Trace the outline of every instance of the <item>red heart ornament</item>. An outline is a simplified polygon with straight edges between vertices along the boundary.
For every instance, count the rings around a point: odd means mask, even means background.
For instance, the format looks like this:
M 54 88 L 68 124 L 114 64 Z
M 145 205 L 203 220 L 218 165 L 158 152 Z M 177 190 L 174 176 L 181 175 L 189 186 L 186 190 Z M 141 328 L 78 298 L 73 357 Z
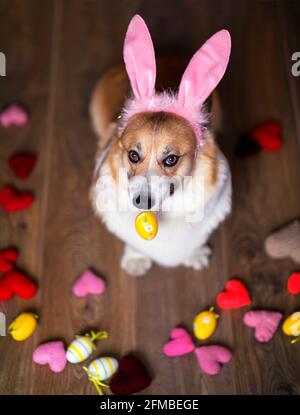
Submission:
M 37 160 L 37 156 L 34 154 L 21 153 L 17 153 L 13 155 L 12 155 L 9 160 L 9 164 L 10 168 L 14 171 L 17 177 L 21 179 L 24 179 L 28 177 L 32 171 L 35 165 Z
M 2 207 L 6 204 L 8 200 L 12 198 L 12 197 L 15 192 L 13 188 L 9 186 L 6 186 L 1 189 L 0 190 L 0 206 Z
M 12 270 L 4 275 L 0 280 L 0 301 L 6 301 L 11 299 L 15 295 L 21 298 L 25 299 L 29 299 L 35 296 L 37 292 L 37 285 L 30 279 L 21 272 L 16 270 Z
M 300 272 L 294 272 L 289 276 L 288 281 L 288 285 L 287 283 L 288 290 L 290 293 L 295 295 L 300 293 Z
M 151 379 L 146 369 L 140 360 L 136 357 L 132 355 L 126 355 L 120 360 L 119 365 L 119 370 L 110 382 L 110 388 L 113 393 L 117 395 L 128 395 L 139 392 L 149 386 L 151 382 Z
M 32 204 L 33 200 L 33 195 L 28 192 L 17 192 L 13 187 L 7 186 L 0 190 L 0 206 L 7 212 L 13 212 L 21 210 L 27 208 Z
M 1 250 L 0 253 L 0 273 L 4 273 L 8 272 L 12 270 L 15 262 L 16 262 L 18 254 L 17 250 L 13 248 L 6 248 L 8 249 Z
M 270 151 L 275 151 L 280 149 L 282 145 L 282 138 L 281 127 L 279 123 L 275 122 L 268 122 L 270 123 L 265 123 L 255 128 L 250 132 L 250 136 L 260 145 L 263 150 Z
M 171 340 L 163 346 L 163 351 L 166 356 L 179 356 L 187 354 L 191 352 L 195 349 L 192 339 L 188 332 L 185 329 L 177 327 L 172 330 L 171 335 Z
M 217 303 L 219 308 L 226 310 L 235 309 L 251 304 L 251 302 L 248 291 L 243 284 L 239 281 L 235 279 L 230 279 L 227 283 L 225 287 L 225 291 L 218 294 L 217 299 Z

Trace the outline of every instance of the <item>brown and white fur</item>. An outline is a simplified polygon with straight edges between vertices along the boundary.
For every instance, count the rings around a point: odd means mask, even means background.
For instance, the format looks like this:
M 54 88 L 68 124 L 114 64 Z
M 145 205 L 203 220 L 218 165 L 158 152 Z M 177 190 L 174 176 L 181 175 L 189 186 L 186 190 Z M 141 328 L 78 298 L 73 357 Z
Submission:
M 96 86 L 91 99 L 90 112 L 94 129 L 99 138 L 99 146 L 96 158 L 96 165 L 91 194 L 92 203 L 95 211 L 110 231 L 126 243 L 120 265 L 129 275 L 139 276 L 144 274 L 150 269 L 152 260 L 163 266 L 172 267 L 182 265 L 200 270 L 208 265 L 211 250 L 206 243 L 211 234 L 231 211 L 231 178 L 228 163 L 216 144 L 215 133 L 221 120 L 219 97 L 213 92 L 210 121 L 203 132 L 204 145 L 196 152 L 196 137 L 189 123 L 178 115 L 165 112 L 147 112 L 137 114 L 130 119 L 124 131 L 119 135 L 118 128 L 118 117 L 124 104 L 124 98 L 128 93 L 130 87 L 124 66 L 113 68 L 101 77 Z M 157 211 L 159 230 L 156 238 L 150 241 L 143 240 L 136 232 L 134 223 L 137 212 L 131 211 L 118 211 L 117 204 L 118 195 L 122 191 L 128 192 L 131 204 L 135 195 L 130 194 L 130 183 L 137 176 L 149 177 L 150 175 L 174 177 L 195 176 L 203 176 L 203 189 L 193 185 L 192 191 L 199 194 L 204 207 L 204 215 L 199 222 L 187 222 L 185 210 L 175 209 L 181 205 L 183 194 L 165 192 L 153 207 L 156 211 L 166 203 L 176 208 L 169 211 Z M 181 70 L 180 60 L 167 59 L 158 64 L 159 74 L 163 77 L 168 78 Z M 174 167 L 165 168 L 161 161 L 169 154 L 179 155 L 179 160 Z M 126 169 L 129 180 L 128 189 L 120 188 L 118 168 Z M 142 160 L 137 164 L 132 164 L 128 158 L 128 151 L 137 148 Z M 100 193 L 97 185 L 103 176 L 110 176 L 113 183 Z M 116 204 L 115 209 L 106 210 L 101 208 L 104 197 L 108 197 Z M 167 85 L 172 85 L 177 79 L 167 80 Z M 166 85 L 165 80 L 161 84 Z

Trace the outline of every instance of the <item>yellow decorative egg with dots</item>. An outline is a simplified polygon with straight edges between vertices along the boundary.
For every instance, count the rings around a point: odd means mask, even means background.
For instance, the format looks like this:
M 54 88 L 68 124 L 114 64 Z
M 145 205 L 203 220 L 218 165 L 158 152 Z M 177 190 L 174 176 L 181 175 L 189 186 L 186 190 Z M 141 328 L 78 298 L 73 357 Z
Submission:
M 211 336 L 215 330 L 217 326 L 217 321 L 219 317 L 219 315 L 218 314 L 214 312 L 214 307 L 212 307 L 208 310 L 200 313 L 195 317 L 193 324 L 194 333 L 196 337 L 200 340 L 204 340 Z
M 283 332 L 288 336 L 291 336 L 296 337 L 300 336 L 300 311 L 297 311 L 290 315 L 285 321 L 282 327 Z
M 27 312 L 23 312 L 25 313 L 22 313 L 9 325 L 8 330 L 14 340 L 19 341 L 23 341 L 30 337 L 36 329 L 38 316 L 33 313 Z
M 146 239 L 144 240 L 149 240 L 153 239 L 156 235 L 158 231 L 158 225 L 157 221 L 156 216 L 154 213 L 150 212 L 142 212 L 136 217 L 135 221 L 135 225 L 137 232 L 141 238 Z

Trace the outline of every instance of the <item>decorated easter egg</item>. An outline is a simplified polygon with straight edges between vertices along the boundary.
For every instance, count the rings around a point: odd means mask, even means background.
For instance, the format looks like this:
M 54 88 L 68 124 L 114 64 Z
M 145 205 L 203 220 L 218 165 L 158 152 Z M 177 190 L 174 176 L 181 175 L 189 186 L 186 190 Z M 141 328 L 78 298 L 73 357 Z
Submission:
M 8 330 L 14 340 L 19 341 L 23 341 L 30 337 L 36 329 L 37 325 L 38 316 L 33 313 L 27 312 L 23 312 L 25 313 L 22 313 L 9 325 Z
M 288 336 L 292 336 L 297 337 L 300 335 L 300 311 L 296 312 L 295 312 L 288 317 L 285 321 L 282 327 L 283 332 Z
M 81 336 L 76 336 L 76 337 L 67 348 L 66 357 L 69 362 L 74 364 L 79 363 L 85 360 L 92 354 L 93 350 L 95 350 L 95 346 L 94 342 L 98 340 L 102 340 L 108 338 L 108 333 L 105 331 L 101 331 L 97 332 L 91 331 L 91 332 Z
M 158 229 L 158 225 L 157 221 L 156 216 L 154 213 L 150 212 L 142 212 L 136 217 L 135 221 L 135 225 L 137 232 L 139 236 L 146 240 L 150 240 L 154 238 L 156 236 Z
M 67 349 L 66 356 L 68 362 L 73 363 L 79 363 L 87 359 L 92 353 L 95 348 L 95 346 L 92 340 L 87 336 L 79 336 L 71 342 Z
M 193 324 L 194 333 L 197 338 L 201 340 L 204 340 L 211 336 L 215 330 L 217 326 L 217 321 L 219 317 L 219 315 L 214 312 L 214 307 L 212 307 L 208 310 L 200 313 L 195 317 Z
M 119 364 L 118 363 L 118 362 L 115 358 L 111 357 L 103 357 L 96 359 L 90 363 L 87 369 L 87 371 L 89 378 L 98 381 L 103 381 L 111 377 L 115 374 L 118 369 Z

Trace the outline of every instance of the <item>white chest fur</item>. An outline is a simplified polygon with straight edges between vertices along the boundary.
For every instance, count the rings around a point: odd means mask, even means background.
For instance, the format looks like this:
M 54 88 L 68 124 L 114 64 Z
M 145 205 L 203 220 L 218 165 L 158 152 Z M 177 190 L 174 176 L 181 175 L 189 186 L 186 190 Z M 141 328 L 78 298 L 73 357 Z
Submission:
M 117 191 L 115 187 L 110 187 L 104 192 L 97 192 L 97 184 L 93 190 L 93 201 L 96 212 L 102 219 L 108 229 L 122 240 L 140 252 L 146 255 L 158 263 L 165 266 L 176 266 L 184 262 L 192 253 L 197 248 L 205 244 L 211 233 L 226 216 L 230 213 L 231 207 L 231 180 L 229 168 L 225 158 L 220 152 L 219 157 L 219 169 L 217 183 L 213 191 L 205 195 L 203 210 L 203 216 L 201 220 L 196 222 L 188 222 L 186 216 L 186 212 L 181 212 L 175 216 L 167 212 L 159 213 L 158 217 L 159 229 L 156 238 L 150 241 L 146 241 L 140 238 L 136 232 L 134 224 L 137 212 L 119 211 L 117 208 Z M 111 202 L 116 204 L 113 209 L 101 209 L 102 203 L 105 197 L 109 197 Z M 101 167 L 100 176 L 109 174 L 108 166 L 105 164 Z

